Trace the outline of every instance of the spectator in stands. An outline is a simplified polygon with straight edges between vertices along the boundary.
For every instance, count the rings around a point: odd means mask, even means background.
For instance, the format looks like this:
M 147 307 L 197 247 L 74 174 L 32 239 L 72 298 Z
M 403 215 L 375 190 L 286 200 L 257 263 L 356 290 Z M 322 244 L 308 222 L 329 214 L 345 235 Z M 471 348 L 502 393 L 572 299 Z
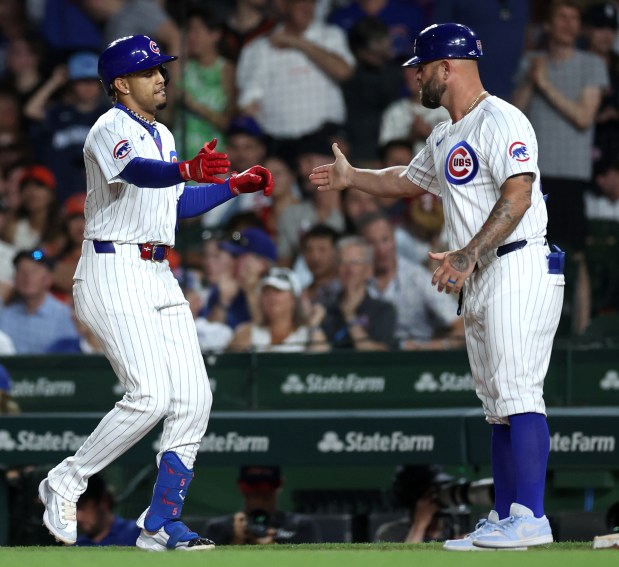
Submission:
M 78 335 L 66 337 L 62 335 L 56 340 L 51 343 L 46 350 L 47 354 L 103 354 L 103 346 L 91 329 L 85 325 L 76 317 L 72 299 L 67 302 L 70 304 L 72 320 Z
M 16 251 L 25 250 L 42 245 L 53 247 L 57 246 L 61 231 L 61 226 L 59 209 L 55 194 L 56 186 L 56 180 L 52 172 L 47 168 L 41 165 L 33 165 L 24 171 L 20 180 L 20 187 L 21 203 L 15 217 L 8 220 L 5 233 L 6 239 L 15 246 Z
M 44 82 L 43 68 L 44 64 L 44 47 L 36 37 L 28 36 L 13 38 L 8 46 L 6 62 L 7 71 L 3 80 L 3 84 L 14 89 L 23 105 Z
M 414 156 L 423 149 L 425 142 L 431 131 L 438 123 L 449 119 L 449 115 L 446 109 L 441 106 L 435 109 L 430 109 L 421 105 L 419 95 L 419 88 L 416 77 L 416 69 L 411 67 L 405 67 L 401 69 L 408 92 L 407 96 L 393 102 L 383 110 L 378 138 L 380 146 L 396 140 L 407 140 Z
M 267 139 L 263 130 L 252 117 L 245 115 L 236 115 L 231 120 L 227 134 L 227 146 L 226 150 L 231 164 L 230 171 L 244 171 L 255 164 L 261 164 L 265 159 L 267 152 Z M 203 215 L 201 219 L 202 225 L 211 228 L 222 228 L 229 221 L 231 217 L 241 212 L 249 211 L 258 212 L 267 202 L 267 197 L 250 194 L 243 194 L 219 206 Z
M 378 152 L 380 167 L 385 168 L 400 165 L 408 165 L 412 160 L 414 156 L 413 149 L 410 142 L 405 139 L 394 139 L 380 146 Z M 407 200 L 389 197 L 378 197 L 379 201 L 387 213 L 389 217 L 393 219 L 396 224 L 403 224 L 406 220 L 406 206 Z
M 342 84 L 347 113 L 346 129 L 350 145 L 351 154 L 355 160 L 370 167 L 377 167 L 378 138 L 382 112 L 387 106 L 400 97 L 403 85 L 401 65 L 393 60 L 391 41 L 387 26 L 377 18 L 364 18 L 355 23 L 349 31 L 348 38 L 350 48 L 356 60 L 355 70 L 351 78 Z
M 369 287 L 372 297 L 379 298 L 395 306 L 397 313 L 397 326 L 396 337 L 401 348 L 405 350 L 434 350 L 460 348 L 464 346 L 464 327 L 463 318 L 458 317 L 456 297 L 446 294 L 437 294 L 435 289 L 431 284 L 431 274 L 422 266 L 414 264 L 397 254 L 393 227 L 386 216 L 380 212 L 369 214 L 359 220 L 359 233 L 372 245 L 374 252 L 374 265 L 373 276 Z
M 526 1 L 512 2 L 505 0 L 477 0 L 473 2 L 466 0 L 442 0 L 433 3 L 433 22 L 458 22 L 468 26 L 475 30 L 482 42 L 484 56 L 478 60 L 479 69 L 482 81 L 488 92 L 505 100 L 511 100 L 516 85 L 515 80 L 518 64 L 523 52 L 526 30 L 529 19 L 530 4 L 544 5 Z
M 11 378 L 8 371 L 4 365 L 0 364 L 0 415 L 15 415 L 20 413 L 20 407 L 13 399 L 10 394 L 11 388 Z
M 321 322 L 322 329 L 333 348 L 353 348 L 360 351 L 379 350 L 388 350 L 395 345 L 396 310 L 391 303 L 373 298 L 368 294 L 368 282 L 372 276 L 373 260 L 373 249 L 367 242 L 358 236 L 342 237 L 338 242 L 338 275 L 341 287 L 341 291 L 333 302 L 324 305 L 324 317 Z
M 346 232 L 352 234 L 358 234 L 358 223 L 361 218 L 371 213 L 381 213 L 386 215 L 386 212 L 381 205 L 379 198 L 353 188 L 348 188 L 343 193 L 343 208 L 347 224 L 347 228 Z M 398 254 L 411 261 L 417 264 L 424 264 L 427 260 L 427 254 L 430 249 L 428 243 L 413 238 L 406 230 L 396 224 L 393 230 Z
M 233 336 L 233 330 L 224 322 L 209 321 L 204 315 L 206 308 L 213 293 L 219 293 L 227 287 L 232 286 L 233 290 L 228 293 L 233 296 L 240 290 L 234 274 L 236 262 L 234 256 L 219 246 L 223 238 L 223 232 L 205 231 L 205 238 L 202 245 L 201 266 L 201 281 L 195 281 L 199 274 L 186 268 L 183 271 L 181 286 L 192 308 L 200 345 L 202 351 L 224 351 Z M 195 310 L 194 305 L 191 297 L 195 297 Z
M 438 515 L 441 508 L 434 495 L 434 491 L 438 485 L 451 479 L 440 467 L 424 465 L 406 465 L 397 469 L 393 482 L 392 491 L 394 503 L 398 509 L 404 509 L 408 512 L 404 518 L 380 525 L 374 537 L 374 541 L 402 543 L 416 543 L 434 541 L 442 541 L 453 535 L 447 531 L 448 526 L 445 518 Z
M 80 0 L 81 5 L 85 12 L 96 22 L 103 26 L 104 31 L 103 36 L 105 46 L 118 38 L 134 35 L 149 35 L 164 47 L 166 53 L 182 53 L 181 35 L 178 27 L 158 1 L 150 0 Z M 175 66 L 170 66 L 169 71 L 172 76 L 175 72 Z M 171 84 L 176 83 L 172 79 Z
M 278 227 L 280 220 L 289 207 L 299 204 L 300 191 L 294 170 L 284 158 L 275 154 L 269 154 L 264 161 L 264 166 L 273 174 L 273 189 L 270 196 L 270 202 L 259 211 L 260 217 L 268 233 L 276 240 Z
M 241 323 L 249 321 L 257 321 L 259 317 L 259 310 L 258 283 L 277 259 L 276 249 L 272 240 L 265 231 L 259 228 L 249 228 L 240 232 L 233 233 L 231 239 L 220 243 L 220 247 L 236 258 L 233 277 L 218 281 L 217 286 L 211 294 L 206 305 L 199 315 L 207 317 L 209 321 L 224 323 L 234 329 Z
M 55 68 L 49 79 L 27 102 L 24 112 L 36 125 L 33 129 L 35 145 L 43 163 L 53 172 L 57 183 L 57 201 L 61 205 L 72 195 L 83 192 L 86 182 L 83 149 L 87 134 L 100 115 L 107 111 L 107 103 L 101 100 L 102 90 L 98 75 L 98 57 L 92 52 L 77 52 L 70 57 L 67 66 L 62 65 Z M 62 89 L 66 89 L 65 95 L 55 103 L 51 103 L 53 95 Z
M 244 501 L 243 510 L 230 515 L 214 518 L 207 524 L 205 536 L 219 545 L 235 545 L 256 544 L 261 545 L 277 543 L 316 543 L 320 541 L 318 526 L 310 517 L 300 514 L 283 511 L 278 508 L 278 495 L 283 484 L 280 466 L 241 466 L 237 482 Z
M 595 182 L 596 188 L 600 191 L 594 192 L 590 191 L 585 194 L 585 212 L 587 219 L 591 221 L 600 220 L 607 220 L 615 222 L 619 225 L 619 155 L 615 155 L 601 163 L 595 177 Z
M 619 55 L 613 50 L 617 34 L 619 19 L 618 11 L 615 4 L 610 2 L 592 4 L 583 15 L 584 32 L 590 52 L 602 58 L 607 69 L 610 83 L 608 88 L 604 89 L 599 109 L 596 116 L 594 144 L 595 148 L 594 159 L 594 169 L 598 161 L 609 156 L 619 154 Z
M 14 267 L 12 263 L 12 259 L 15 254 L 15 249 L 13 245 L 1 239 L 1 235 L 3 235 L 8 213 L 7 206 L 5 200 L 0 197 L 0 303 L 3 303 L 12 289 L 14 278 Z
M 342 124 L 345 119 L 345 104 L 339 84 L 352 76 L 354 59 L 348 48 L 345 35 L 339 28 L 314 21 L 315 0 L 276 0 L 283 22 L 267 36 L 258 38 L 245 46 L 241 52 L 237 72 L 237 85 L 239 89 L 238 105 L 242 112 L 253 115 L 269 135 L 280 141 L 286 141 L 313 132 L 328 122 Z
M 53 275 L 53 291 L 56 297 L 68 303 L 72 299 L 73 278 L 81 255 L 85 224 L 84 212 L 86 192 L 73 194 L 64 204 L 62 217 L 65 234 L 65 240 L 62 247 L 55 259 Z
M 10 41 L 16 38 L 26 37 L 30 31 L 29 24 L 27 16 L 26 3 L 21 0 L 4 0 L 0 5 L 0 77 L 4 76 L 6 72 L 6 54 Z
M 601 58 L 575 48 L 580 31 L 580 9 L 573 0 L 557 0 L 551 5 L 547 20 L 548 50 L 528 53 L 523 58 L 520 73 L 520 83 L 514 98 L 515 104 L 527 114 L 538 136 L 543 192 L 549 195 L 547 203 L 549 218 L 548 234 L 551 240 L 558 240 L 560 244 L 567 244 L 576 251 L 581 251 L 585 236 L 583 194 L 592 173 L 591 153 L 594 121 L 601 99 L 602 92 L 609 84 L 607 72 Z
M 4 331 L 12 339 L 18 354 L 44 354 L 50 345 L 60 337 L 74 338 L 78 336 L 71 315 L 71 308 L 51 296 L 52 274 L 53 264 L 41 249 L 18 252 L 13 261 L 15 268 L 15 285 L 13 293 L 6 303 L 0 310 L 0 330 Z
M 54 62 L 66 61 L 67 56 L 71 53 L 83 50 L 94 52 L 98 52 L 105 46 L 102 29 L 98 22 L 94 19 L 86 9 L 85 3 L 89 0 L 79 0 L 67 2 L 66 0 L 46 0 L 43 17 L 39 27 L 42 36 L 49 48 L 51 57 Z
M 586 252 L 585 256 L 591 278 L 591 315 L 595 317 L 608 309 L 612 301 L 612 297 L 619 285 L 619 159 L 616 153 L 608 158 L 600 161 L 596 167 L 595 186 L 585 193 L 585 212 L 587 220 L 587 233 Z
M 407 202 L 407 209 L 403 225 L 407 231 L 417 242 L 421 242 L 428 246 L 428 251 L 439 249 L 447 249 L 448 247 L 444 237 L 444 215 L 442 199 L 428 192 L 424 193 L 413 198 Z M 428 258 L 423 263 L 429 270 L 433 271 L 440 265 L 435 261 Z
M 20 188 L 21 180 L 24 174 L 29 169 L 30 163 L 21 160 L 11 163 L 4 171 L 1 188 L 2 199 L 6 208 L 6 217 L 4 225 L 0 234 L 0 238 L 5 241 L 10 239 L 5 227 L 10 219 L 16 216 L 17 211 L 21 205 L 21 193 Z
M 338 276 L 338 265 L 337 244 L 340 234 L 328 225 L 322 224 L 317 224 L 304 234 L 301 238 L 301 250 L 304 261 L 312 277 L 311 282 L 303 291 L 303 297 L 310 305 L 318 303 L 324 305 L 331 303 L 339 292 L 340 288 Z
M 114 514 L 115 499 L 102 477 L 99 474 L 95 474 L 88 479 L 88 485 L 85 492 L 81 495 L 77 503 L 77 513 L 78 536 L 76 546 L 134 546 L 141 530 L 137 525 L 135 520 L 128 520 Z
M 19 97 L 15 90 L 8 87 L 0 87 L 0 171 L 4 172 L 15 163 L 21 160 L 25 160 L 29 158 L 29 148 L 25 138 L 26 126 Z
M 236 0 L 234 10 L 227 19 L 225 25 L 221 43 L 222 55 L 236 63 L 243 47 L 251 41 L 272 31 L 276 24 L 276 20 L 269 16 L 268 12 L 269 0 Z
M 278 264 L 291 267 L 299 252 L 300 237 L 318 223 L 325 224 L 342 233 L 345 227 L 340 196 L 334 192 L 323 192 L 311 191 L 308 177 L 314 167 L 331 159 L 331 142 L 329 136 L 330 129 L 325 127 L 318 131 L 303 137 L 298 141 L 297 168 L 298 177 L 303 193 L 309 195 L 309 198 L 289 207 L 279 221 L 277 235 Z
M 341 27 L 348 32 L 355 23 L 364 18 L 371 17 L 379 19 L 388 27 L 392 42 L 393 52 L 397 58 L 409 58 L 411 50 L 411 41 L 425 26 L 425 16 L 416 3 L 404 0 L 354 0 L 347 5 L 336 10 L 332 13 L 328 21 Z
M 592 153 L 595 119 L 603 92 L 609 85 L 608 73 L 603 62 L 598 56 L 577 49 L 576 44 L 581 29 L 580 6 L 573 0 L 555 0 L 550 6 L 545 25 L 548 40 L 546 49 L 525 54 L 520 65 L 518 86 L 514 95 L 514 104 L 525 112 L 537 134 L 542 189 L 548 196 L 548 239 L 568 251 L 568 260 L 564 312 L 569 311 L 571 315 L 571 331 L 577 335 L 586 327 L 590 314 L 589 279 L 583 254 L 586 231 L 583 196 L 592 175 Z M 571 289 L 571 281 L 576 282 L 575 291 Z
M 218 139 L 219 145 L 225 151 L 226 135 L 235 107 L 234 66 L 220 54 L 218 45 L 222 36 L 223 24 L 214 14 L 206 8 L 195 6 L 189 11 L 187 21 L 187 58 L 178 94 L 181 110 L 177 115 L 177 132 L 176 139 L 180 141 L 179 155 L 187 156 L 196 155 L 203 145 L 205 140 Z
M 230 351 L 249 351 L 290 352 L 327 351 L 329 347 L 325 336 L 317 324 L 306 317 L 301 300 L 301 285 L 295 274 L 289 268 L 272 267 L 259 282 L 259 316 L 257 321 L 244 323 L 239 325 L 229 346 Z
M 13 342 L 11 338 L 4 332 L 0 330 L 0 356 L 10 356 L 16 354 L 16 350 Z

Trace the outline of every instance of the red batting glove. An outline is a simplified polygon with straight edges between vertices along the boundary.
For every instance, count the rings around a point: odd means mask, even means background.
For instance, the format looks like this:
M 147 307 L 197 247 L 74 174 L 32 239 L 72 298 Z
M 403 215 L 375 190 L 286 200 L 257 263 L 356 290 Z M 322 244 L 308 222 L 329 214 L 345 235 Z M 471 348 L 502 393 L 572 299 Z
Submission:
M 237 195 L 243 193 L 251 193 L 263 190 L 265 196 L 269 196 L 273 188 L 273 180 L 271 172 L 263 166 L 256 165 L 239 174 L 234 172 L 229 179 L 229 184 L 231 191 Z
M 178 164 L 180 173 L 182 177 L 185 181 L 192 180 L 203 183 L 211 183 L 222 184 L 226 181 L 216 176 L 218 174 L 225 174 L 228 170 L 230 163 L 227 158 L 227 154 L 213 151 L 217 143 L 217 139 L 213 139 L 210 143 L 206 144 L 192 160 L 183 161 Z

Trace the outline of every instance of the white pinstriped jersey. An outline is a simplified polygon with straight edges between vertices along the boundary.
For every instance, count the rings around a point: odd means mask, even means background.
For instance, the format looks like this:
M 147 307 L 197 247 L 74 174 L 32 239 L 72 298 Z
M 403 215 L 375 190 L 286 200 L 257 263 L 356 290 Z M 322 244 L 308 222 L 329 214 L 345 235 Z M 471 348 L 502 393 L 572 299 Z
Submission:
M 450 249 L 463 249 L 480 230 L 500 196 L 502 186 L 508 178 L 517 174 L 530 172 L 535 175 L 531 199 L 531 206 L 506 242 L 541 239 L 546 235 L 547 215 L 546 207 L 540 188 L 539 170 L 537 165 L 538 147 L 534 130 L 522 112 L 510 104 L 495 96 L 490 96 L 480 102 L 478 106 L 456 123 L 445 121 L 435 127 L 428 139 L 425 148 L 413 159 L 406 172 L 409 179 L 426 190 L 442 197 L 446 223 L 446 232 Z
M 174 137 L 164 124 L 156 124 L 162 143 L 161 153 L 152 137 L 145 127 L 120 108 L 112 108 L 100 117 L 90 131 L 85 142 L 84 155 L 87 178 L 87 195 L 85 209 L 85 239 L 90 240 L 101 240 L 122 243 L 138 243 L 151 242 L 174 245 L 176 220 L 176 204 L 184 189 L 184 183 L 164 188 L 141 188 L 126 182 L 119 176 L 128 163 L 135 157 L 159 160 L 170 162 L 177 160 Z

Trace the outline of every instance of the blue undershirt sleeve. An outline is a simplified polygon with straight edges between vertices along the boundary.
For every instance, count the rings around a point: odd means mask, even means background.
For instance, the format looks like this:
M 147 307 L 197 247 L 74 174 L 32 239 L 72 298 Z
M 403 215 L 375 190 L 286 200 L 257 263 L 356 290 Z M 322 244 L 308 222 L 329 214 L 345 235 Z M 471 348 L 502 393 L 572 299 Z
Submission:
M 177 218 L 181 219 L 200 215 L 233 198 L 235 195 L 230 189 L 228 179 L 222 184 L 214 184 L 191 186 L 186 185 L 184 191 L 178 201 L 177 206 Z
M 173 186 L 183 182 L 177 163 L 136 157 L 125 167 L 119 176 L 124 180 L 138 187 L 160 188 Z M 233 198 L 235 194 L 230 190 L 228 179 L 224 184 L 186 185 L 182 194 L 177 203 L 177 218 L 181 219 L 200 215 Z
M 120 174 L 120 177 L 126 181 L 138 187 L 160 188 L 173 186 L 184 182 L 179 169 L 178 163 L 137 157 L 131 160 Z

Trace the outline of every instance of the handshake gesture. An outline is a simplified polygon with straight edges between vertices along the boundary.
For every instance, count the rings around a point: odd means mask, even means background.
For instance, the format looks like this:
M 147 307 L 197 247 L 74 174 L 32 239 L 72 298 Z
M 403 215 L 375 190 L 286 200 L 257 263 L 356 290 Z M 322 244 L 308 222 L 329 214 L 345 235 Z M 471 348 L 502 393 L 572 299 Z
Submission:
M 181 176 L 185 181 L 192 180 L 202 183 L 224 184 L 225 180 L 216 176 L 226 173 L 230 165 L 227 154 L 214 151 L 218 140 L 214 139 L 206 144 L 193 159 L 178 163 Z M 273 187 L 273 180 L 270 171 L 262 166 L 256 165 L 241 173 L 234 172 L 229 178 L 229 186 L 231 191 L 236 194 L 257 192 L 262 190 L 266 196 L 271 194 Z

